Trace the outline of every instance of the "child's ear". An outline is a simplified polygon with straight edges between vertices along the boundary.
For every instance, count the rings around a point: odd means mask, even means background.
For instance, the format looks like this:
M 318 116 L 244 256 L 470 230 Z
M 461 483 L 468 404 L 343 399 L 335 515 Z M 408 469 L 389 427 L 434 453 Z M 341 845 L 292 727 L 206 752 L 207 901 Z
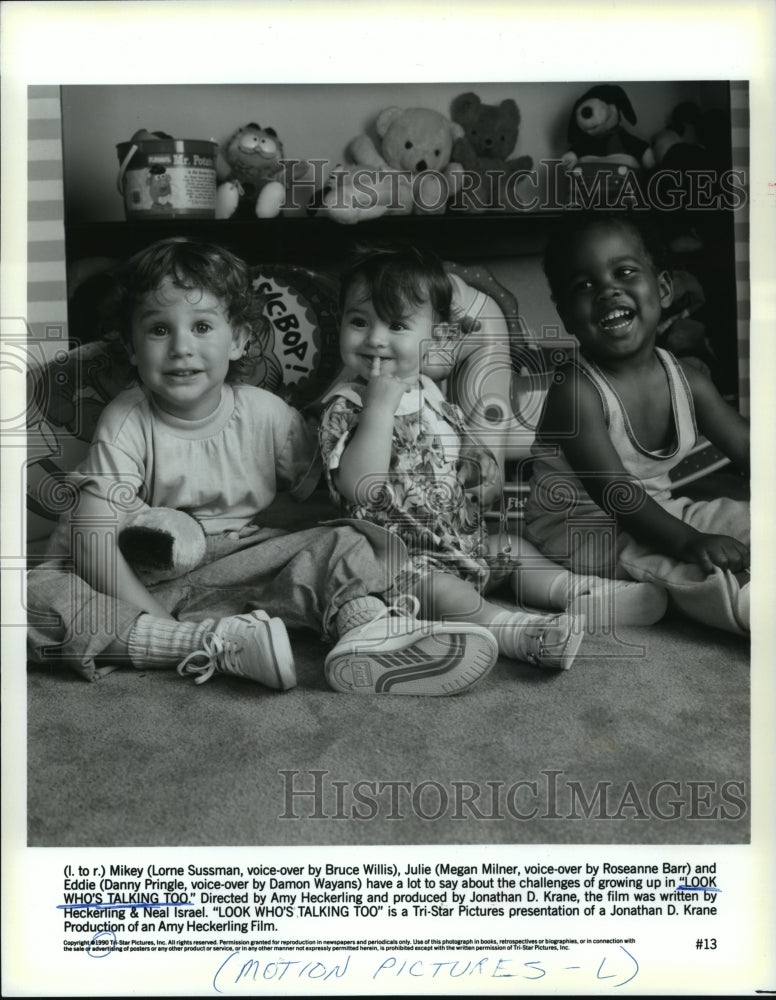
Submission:
M 661 307 L 665 308 L 671 304 L 673 300 L 673 282 L 671 273 L 665 270 L 658 273 L 658 283 Z
M 232 343 L 229 354 L 229 360 L 234 361 L 239 360 L 243 355 L 251 335 L 251 329 L 248 325 L 244 325 L 235 329 Z

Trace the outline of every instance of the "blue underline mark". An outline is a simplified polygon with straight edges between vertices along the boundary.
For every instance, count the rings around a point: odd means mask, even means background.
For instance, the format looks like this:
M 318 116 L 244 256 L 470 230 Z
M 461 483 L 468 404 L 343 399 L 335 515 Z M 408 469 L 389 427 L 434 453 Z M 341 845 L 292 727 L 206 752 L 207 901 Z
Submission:
M 196 905 L 192 902 L 137 902 L 115 903 L 75 903 L 57 904 L 56 908 L 65 909 L 104 909 L 108 910 L 115 909 L 140 908 L 179 907 L 190 907 Z

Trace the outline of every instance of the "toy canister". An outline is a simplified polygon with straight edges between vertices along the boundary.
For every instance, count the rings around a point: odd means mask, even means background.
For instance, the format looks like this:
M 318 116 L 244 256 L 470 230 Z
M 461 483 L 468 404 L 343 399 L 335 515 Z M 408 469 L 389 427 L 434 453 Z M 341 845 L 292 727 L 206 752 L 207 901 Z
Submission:
M 127 142 L 119 143 L 117 149 L 120 166 L 116 185 L 124 200 L 126 219 L 195 218 L 215 218 L 217 142 L 201 140 L 179 139 L 143 131 Z

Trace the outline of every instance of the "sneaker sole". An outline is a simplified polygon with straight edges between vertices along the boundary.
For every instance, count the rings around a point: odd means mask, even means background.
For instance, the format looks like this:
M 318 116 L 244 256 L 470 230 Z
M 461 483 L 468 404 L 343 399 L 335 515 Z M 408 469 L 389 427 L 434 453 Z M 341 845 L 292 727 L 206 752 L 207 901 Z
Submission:
M 328 658 L 325 667 L 327 681 L 334 690 L 343 693 L 441 696 L 451 696 L 470 689 L 488 673 L 498 658 L 498 647 L 492 635 L 485 630 L 463 629 L 438 624 L 432 634 L 413 639 L 403 648 L 387 652 L 370 651 L 366 648 L 359 649 L 357 644 Z
M 287 632 L 284 623 L 279 619 L 269 619 L 268 623 L 273 655 L 273 667 L 277 682 L 276 689 L 281 690 L 289 690 L 296 686 L 297 680 L 293 655 Z

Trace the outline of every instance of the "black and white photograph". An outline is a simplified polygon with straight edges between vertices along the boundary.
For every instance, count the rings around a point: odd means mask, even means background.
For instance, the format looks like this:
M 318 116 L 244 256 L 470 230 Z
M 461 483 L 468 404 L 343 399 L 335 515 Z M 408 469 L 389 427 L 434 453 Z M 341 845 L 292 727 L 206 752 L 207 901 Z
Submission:
M 61 127 L 67 328 L 35 386 L 42 404 L 31 411 L 37 463 L 28 466 L 30 511 L 46 542 L 27 579 L 30 622 L 28 827 L 30 845 L 497 843 L 568 841 L 616 843 L 746 843 L 749 836 L 749 538 L 748 343 L 746 83 L 723 80 L 409 85 L 76 86 L 30 96 L 32 135 Z M 180 299 L 190 311 L 224 311 L 220 355 L 175 347 L 164 313 Z M 597 296 L 590 276 L 605 256 L 627 261 Z M 638 308 L 647 314 L 636 353 L 627 337 Z M 60 98 L 61 121 L 34 118 Z M 200 807 L 196 831 L 182 773 Z M 705 810 L 693 789 L 698 780 L 711 792 Z M 150 317 L 144 347 L 135 313 Z M 578 326 L 597 325 L 588 345 Z
M 680 39 L 707 32 L 706 50 L 732 14 L 701 20 L 692 2 L 664 57 L 647 61 L 639 45 L 668 31 L 670 4 L 604 14 L 592 3 L 605 53 L 574 41 L 595 36 L 578 18 L 527 43 L 516 4 L 483 3 L 481 17 L 456 4 L 370 5 L 291 3 L 223 4 L 226 21 L 277 50 L 265 69 L 218 54 L 217 69 L 202 64 L 212 12 L 195 4 L 72 5 L 133 69 L 19 68 L 34 35 L 18 4 L 3 4 L 20 43 L 3 108 L 3 615 L 5 796 L 3 851 L 20 864 L 3 902 L 27 911 L 13 935 L 25 955 L 38 927 L 57 967 L 89 996 L 113 995 L 137 972 L 140 990 L 244 993 L 635 992 L 755 993 L 775 988 L 767 942 L 774 906 L 751 893 L 772 883 L 773 679 L 769 679 L 772 450 L 763 413 L 772 358 L 774 163 L 761 131 L 771 115 L 772 59 L 759 66 L 760 31 L 728 29 L 750 56 L 679 60 Z M 54 995 L 51 980 L 3 960 L 6 995 Z M 193 65 L 160 41 L 190 8 Z M 496 62 L 465 56 L 486 38 L 484 17 L 498 40 Z M 450 49 L 420 58 L 433 23 Z M 752 23 L 773 24 L 767 5 L 742 3 Z M 381 51 L 385 45 L 409 39 L 406 61 Z M 632 60 L 612 51 L 624 36 L 634 48 Z M 67 4 L 32 4 L 63 19 Z M 694 967 L 686 983 L 665 971 Z M 526 4 L 537 27 L 550 15 Z M 333 44 L 347 23 L 351 44 Z

